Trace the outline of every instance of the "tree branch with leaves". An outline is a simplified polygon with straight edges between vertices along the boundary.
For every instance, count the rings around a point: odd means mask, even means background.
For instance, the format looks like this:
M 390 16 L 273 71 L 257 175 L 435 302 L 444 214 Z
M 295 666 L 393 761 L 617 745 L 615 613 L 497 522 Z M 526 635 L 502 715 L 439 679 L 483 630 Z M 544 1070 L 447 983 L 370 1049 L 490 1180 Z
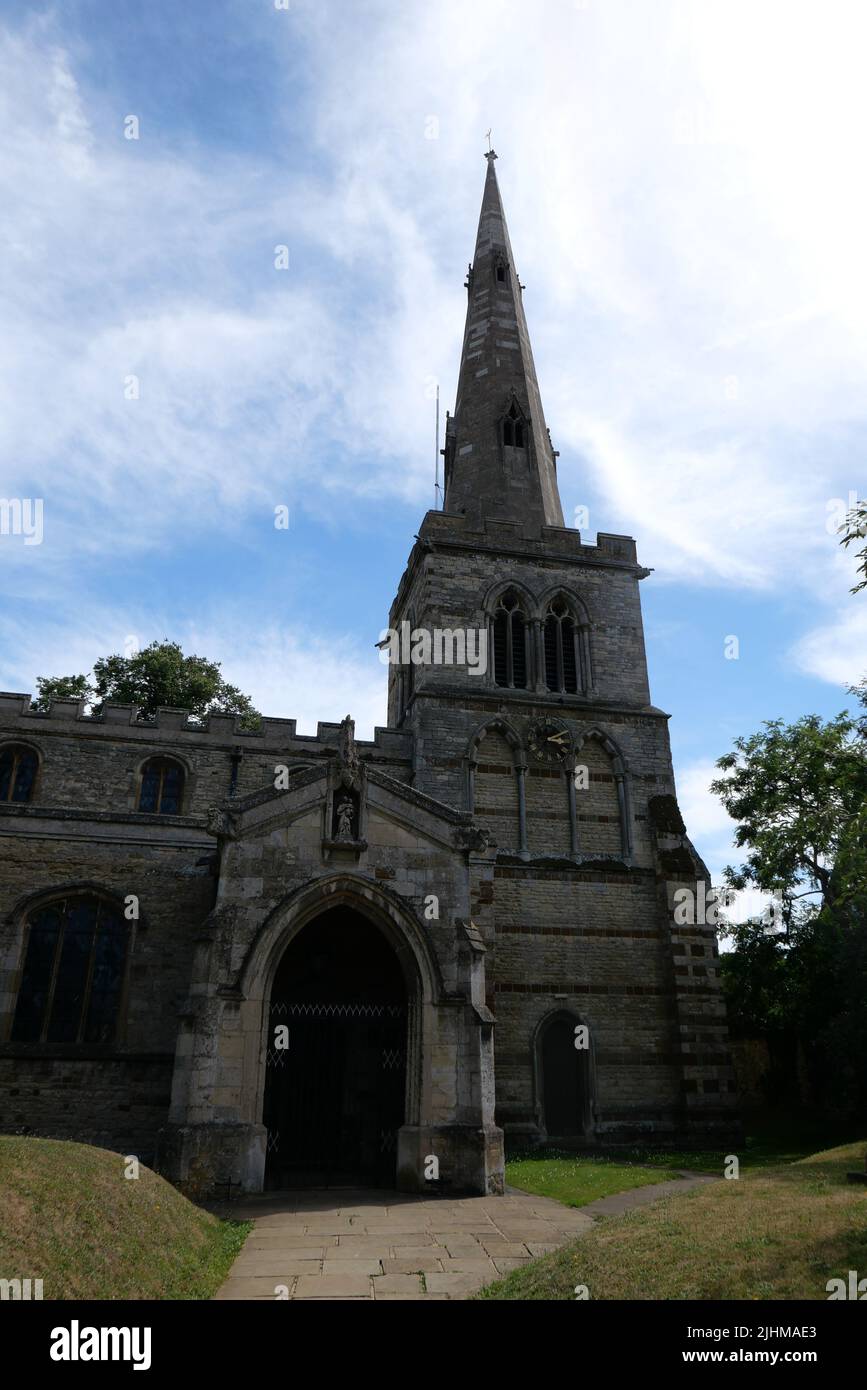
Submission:
M 867 539 L 867 501 L 860 501 L 848 512 L 840 529 L 842 533 L 840 543 L 846 548 L 857 541 Z M 867 544 L 860 551 L 856 552 L 857 572 L 863 576 L 853 587 L 851 591 L 854 595 L 867 587 Z

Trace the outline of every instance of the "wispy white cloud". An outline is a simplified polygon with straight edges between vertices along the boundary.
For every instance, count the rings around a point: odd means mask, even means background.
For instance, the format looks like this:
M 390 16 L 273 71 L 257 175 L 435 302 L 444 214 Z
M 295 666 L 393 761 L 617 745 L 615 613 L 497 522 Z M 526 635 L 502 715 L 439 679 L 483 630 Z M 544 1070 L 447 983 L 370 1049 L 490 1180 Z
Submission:
M 410 15 L 380 3 L 366 8 L 362 40 L 354 25 L 335 26 L 329 4 L 305 13 L 304 32 L 321 77 L 314 129 L 335 167 L 335 202 L 348 253 L 393 268 L 392 341 L 379 343 L 386 369 L 372 387 L 389 448 L 419 439 L 420 340 L 449 392 L 461 326 L 454 286 L 470 247 L 479 190 L 470 177 L 484 127 L 492 123 L 519 269 L 530 283 L 526 299 L 549 422 L 562 453 L 560 473 L 567 513 L 586 498 L 588 480 L 622 525 L 638 532 L 659 573 L 755 589 L 799 585 L 834 562 L 824 527 L 826 501 L 852 479 L 852 459 L 834 458 L 828 436 L 841 421 L 864 421 L 862 381 L 867 300 L 859 291 L 867 195 L 843 170 L 857 160 L 867 101 L 861 82 L 844 83 L 867 18 L 832 4 L 818 34 L 811 5 L 770 2 L 758 18 L 750 4 L 662 4 L 640 15 L 624 3 L 537 6 L 532 16 L 515 0 L 480 0 L 470 16 L 458 0 L 442 0 Z M 382 120 L 382 86 L 389 91 L 389 120 Z
M 302 135 L 311 160 L 278 172 L 270 150 L 239 155 L 150 139 L 125 141 L 79 73 L 78 57 L 50 15 L 0 38 L 0 196 L 8 210 L 0 285 L 8 309 L 6 347 L 0 347 L 0 493 L 45 496 L 46 544 L 37 552 L 5 547 L 6 576 L 21 587 L 67 580 L 83 560 L 178 543 L 228 508 L 241 520 L 255 508 L 300 497 L 314 514 L 338 494 L 430 502 L 434 383 L 441 381 L 444 408 L 453 392 L 465 302 L 461 274 L 471 251 L 481 186 L 483 131 L 492 128 L 549 423 L 558 448 L 565 512 L 595 496 L 591 530 L 632 530 L 659 577 L 785 592 L 812 590 L 840 602 L 838 547 L 825 528 L 828 500 L 858 485 L 867 313 L 862 271 L 867 195 L 856 177 L 867 99 L 858 68 L 867 16 L 831 3 L 817 26 L 812 4 L 665 1 L 639 12 L 624 0 L 578 5 L 491 0 L 403 7 L 377 0 L 356 9 L 326 0 L 294 8 L 267 37 L 275 53 L 285 44 L 287 135 L 298 141 L 299 106 L 293 99 L 300 45 L 311 80 Z M 273 246 L 289 245 L 290 272 L 273 269 Z M 124 396 L 128 376 L 139 377 L 139 400 Z
M 712 761 L 703 760 L 688 764 L 679 771 L 677 780 L 679 805 L 692 836 L 710 845 L 731 843 L 734 825 L 717 796 L 709 791 L 710 783 L 721 775 Z
M 804 672 L 843 687 L 854 686 L 867 676 L 867 605 L 853 605 L 849 610 L 831 617 L 811 630 L 795 644 L 792 654 L 795 665 Z
M 240 612 L 228 606 L 195 622 L 174 620 L 170 614 L 103 606 L 82 615 L 62 606 L 38 631 L 26 620 L 8 613 L 0 615 L 0 690 L 35 692 L 37 677 L 90 672 L 95 659 L 110 652 L 124 652 L 164 639 L 179 641 L 185 651 L 221 660 L 222 676 L 252 698 L 254 705 L 270 717 L 297 719 L 298 732 L 315 734 L 317 721 L 338 721 L 350 712 L 359 738 L 372 738 L 374 727 L 386 723 L 387 672 L 371 642 L 362 642 L 355 631 L 326 636 L 300 623 L 281 622 L 251 626 Z
M 393 388 L 422 399 L 430 362 L 406 350 L 384 304 L 358 332 L 366 283 L 362 275 L 349 290 L 331 281 L 327 235 L 308 243 L 307 193 L 327 204 L 318 229 L 340 225 L 329 186 L 314 187 L 300 174 L 281 182 L 266 161 L 186 149 L 171 152 L 149 139 L 145 122 L 139 140 L 124 140 L 120 113 L 110 134 L 89 122 L 89 94 L 77 81 L 72 57 L 39 26 L 0 36 L 0 120 L 10 134 L 0 150 L 0 195 L 8 212 L 0 274 L 7 330 L 0 352 L 0 491 L 5 495 L 45 497 L 47 545 L 36 558 L 5 547 L 7 577 L 23 566 L 55 574 L 89 555 L 142 551 L 211 524 L 219 510 L 235 506 L 240 516 L 258 504 L 334 489 L 404 493 L 414 485 L 405 468 L 393 469 L 382 452 L 363 470 L 356 460 L 375 441 L 387 453 L 389 438 L 364 395 L 363 379 L 376 377 L 383 359 L 402 364 Z M 287 245 L 289 271 L 275 267 L 275 252 Z M 413 265 L 423 275 L 426 255 L 420 252 Z
M 354 634 L 326 638 L 301 627 L 276 624 L 251 633 L 243 624 L 218 623 L 189 630 L 189 648 L 227 653 L 222 669 L 225 678 L 249 694 L 258 708 L 270 715 L 297 719 L 299 733 L 315 733 L 317 721 L 340 721 L 348 712 L 355 720 L 357 737 L 371 739 L 375 727 L 386 723 L 387 672 L 372 647 L 362 647 Z
M 734 841 L 735 822 L 728 815 L 718 797 L 710 791 L 710 783 L 721 775 L 712 762 L 702 760 L 687 764 L 680 769 L 677 779 L 678 803 L 690 837 L 707 865 L 713 886 L 721 890 L 724 884 L 723 871 L 727 865 L 740 865 L 745 859 L 749 849 L 736 847 Z M 772 898 L 757 889 L 748 888 L 737 892 L 730 889 L 722 915 L 727 922 L 740 923 L 760 916 L 769 906 Z

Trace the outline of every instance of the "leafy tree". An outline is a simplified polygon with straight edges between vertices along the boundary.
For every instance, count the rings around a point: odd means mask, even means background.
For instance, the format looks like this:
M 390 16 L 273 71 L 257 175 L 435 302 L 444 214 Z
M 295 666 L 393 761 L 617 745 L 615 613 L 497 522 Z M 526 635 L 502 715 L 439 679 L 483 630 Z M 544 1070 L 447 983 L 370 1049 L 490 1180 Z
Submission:
M 766 923 L 756 920 L 730 925 L 725 929 L 735 948 L 720 954 L 721 975 L 726 996 L 729 1027 L 733 1037 L 765 1040 L 768 1049 L 769 1069 L 763 1081 L 768 1103 L 798 1105 L 798 1052 L 807 1055 L 814 1040 L 840 1007 L 836 963 L 837 931 L 818 929 L 816 913 L 809 909 L 801 914 L 786 936 L 769 933 Z M 822 1083 L 820 1074 L 813 1080 Z
M 767 1082 L 770 1101 L 801 1101 L 798 1055 L 805 1061 L 815 1101 L 827 1114 L 852 1119 L 867 1112 L 867 769 L 867 729 L 864 722 L 842 714 L 827 722 L 809 715 L 788 726 L 772 720 L 750 738 L 736 740 L 734 751 L 717 761 L 724 775 L 711 785 L 737 823 L 736 844 L 749 850 L 746 862 L 737 869 L 727 868 L 725 876 L 732 888 L 752 886 L 776 896 L 783 906 L 784 935 L 770 935 L 766 923 L 754 921 L 723 928 L 735 947 L 719 958 L 733 1034 L 767 1040 L 771 1064 Z
M 863 895 L 860 906 L 860 920 L 850 922 L 850 927 L 841 934 L 835 960 L 838 1007 L 830 1013 L 816 1036 L 813 1052 L 814 1071 L 822 1077 L 821 1093 L 826 1107 L 838 1113 L 848 1113 L 862 1125 L 867 1111 L 867 913 Z
M 140 718 L 152 719 L 160 706 L 185 709 L 199 719 L 213 713 L 239 714 L 243 727 L 255 728 L 261 717 L 248 697 L 221 677 L 220 665 L 198 656 L 185 656 L 178 643 L 155 641 L 129 656 L 114 654 L 95 661 L 92 676 L 79 675 L 38 679 L 36 709 L 47 709 L 51 698 L 74 697 L 85 698 L 95 714 L 108 702 L 134 705 Z
M 833 872 L 840 848 L 849 843 L 867 799 L 867 745 L 859 722 L 844 713 L 826 723 L 811 714 L 788 726 L 779 719 L 766 722 L 761 732 L 735 740 L 735 750 L 719 759 L 716 766 L 727 775 L 710 784 L 737 825 L 734 843 L 749 850 L 745 864 L 725 870 L 726 881 L 737 890 L 751 885 L 780 899 L 786 930 L 792 928 L 799 899 L 818 898 L 817 907 L 832 907 L 840 889 Z
M 720 954 L 720 967 L 728 999 L 728 1024 L 733 1035 L 744 1037 L 766 1036 L 788 1028 L 790 1011 L 786 999 L 786 954 L 781 950 L 779 937 L 769 934 L 762 922 L 753 920 L 739 924 L 729 924 L 720 931 L 734 943 L 734 949 Z
M 749 850 L 745 864 L 724 873 L 732 888 L 754 886 L 777 897 L 783 908 L 785 936 L 770 936 L 765 923 L 753 922 L 723 928 L 735 946 L 719 958 L 733 1033 L 767 1040 L 771 1060 L 769 1098 L 802 1101 L 797 1058 L 803 1056 L 812 1079 L 814 1098 L 827 1115 L 861 1124 L 867 1111 L 867 713 L 856 718 L 842 713 L 828 723 L 809 715 L 786 727 L 780 719 L 765 723 L 761 732 L 735 741 L 735 750 L 717 761 L 723 775 L 711 785 L 737 824 L 736 845 Z M 867 501 L 852 507 L 841 529 L 844 547 L 867 537 Z M 857 551 L 859 580 L 852 593 L 867 589 L 867 547 Z M 867 676 L 851 692 L 867 711 Z

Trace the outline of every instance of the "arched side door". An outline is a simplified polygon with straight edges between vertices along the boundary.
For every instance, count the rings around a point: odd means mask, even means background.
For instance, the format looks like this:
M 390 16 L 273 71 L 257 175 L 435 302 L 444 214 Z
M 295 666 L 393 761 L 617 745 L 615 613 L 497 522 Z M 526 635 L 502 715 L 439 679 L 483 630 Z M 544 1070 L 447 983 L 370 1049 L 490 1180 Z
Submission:
M 537 1095 L 540 1105 L 542 1126 L 548 1139 L 587 1138 L 592 1135 L 594 1115 L 594 1075 L 592 1038 L 588 1027 L 575 1015 L 566 1011 L 559 1011 L 543 1020 L 537 1032 L 535 1052 Z

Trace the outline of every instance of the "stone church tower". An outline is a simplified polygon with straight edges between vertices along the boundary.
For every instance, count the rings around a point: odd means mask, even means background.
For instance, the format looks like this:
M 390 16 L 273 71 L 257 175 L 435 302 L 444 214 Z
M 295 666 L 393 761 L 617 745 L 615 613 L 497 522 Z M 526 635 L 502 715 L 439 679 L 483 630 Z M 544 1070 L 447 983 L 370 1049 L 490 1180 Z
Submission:
M 737 1125 L 714 927 L 674 924 L 673 893 L 686 887 L 701 904 L 708 875 L 686 835 L 676 801 L 665 714 L 650 703 L 638 585 L 645 576 L 631 538 L 603 534 L 590 546 L 564 522 L 518 278 L 490 152 L 474 259 L 455 410 L 446 427 L 444 509 L 425 516 L 392 607 L 387 728 L 357 744 L 351 719 L 298 736 L 293 720 L 267 719 L 252 733 L 226 715 L 199 721 L 170 708 L 145 722 L 134 708 L 108 704 L 96 715 L 69 699 L 35 713 L 28 695 L 0 694 L 0 1128 L 93 1141 L 146 1159 L 194 1194 L 230 1180 L 248 1189 L 361 1179 L 416 1190 L 502 1191 L 504 1148 L 553 1140 L 581 1147 L 632 1141 L 727 1142 Z

